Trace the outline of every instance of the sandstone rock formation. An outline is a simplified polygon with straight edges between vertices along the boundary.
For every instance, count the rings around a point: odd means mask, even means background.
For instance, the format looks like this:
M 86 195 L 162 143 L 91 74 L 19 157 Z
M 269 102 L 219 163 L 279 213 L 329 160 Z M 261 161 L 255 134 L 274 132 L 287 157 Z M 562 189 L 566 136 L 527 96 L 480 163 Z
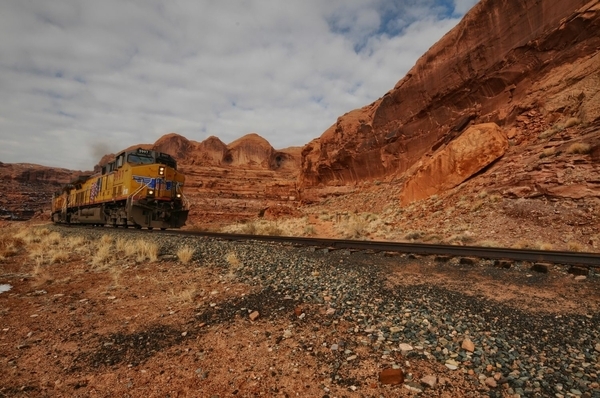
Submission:
M 537 132 L 527 128 L 514 129 L 510 137 L 515 144 L 526 144 L 536 137 L 523 135 L 540 133 L 554 124 L 575 116 L 588 125 L 599 121 L 600 98 L 597 90 L 600 59 L 598 52 L 600 45 L 600 6 L 598 0 L 531 1 L 521 0 L 492 1 L 481 0 L 460 23 L 429 50 L 394 88 L 374 103 L 340 117 L 333 126 L 303 149 L 301 187 L 307 191 L 322 186 L 342 186 L 361 180 L 400 176 L 424 156 L 448 144 L 471 124 L 493 122 L 508 130 L 530 119 L 530 111 L 541 117 Z
M 21 163 L 10 164 L 6 163 L 0 163 L 0 178 L 9 189 L 0 190 L 0 209 L 6 213 L 19 215 L 26 211 L 29 213 L 49 209 L 52 195 L 56 191 L 60 190 L 61 186 L 75 179 L 83 173 L 79 171 L 75 171 L 59 168 L 54 168 L 31 164 Z
M 494 122 L 470 127 L 456 139 L 429 158 L 424 159 L 413 174 L 407 177 L 401 192 L 401 204 L 407 204 L 416 200 L 422 199 L 455 187 L 466 180 L 503 155 L 508 147 L 508 140 L 500 128 Z

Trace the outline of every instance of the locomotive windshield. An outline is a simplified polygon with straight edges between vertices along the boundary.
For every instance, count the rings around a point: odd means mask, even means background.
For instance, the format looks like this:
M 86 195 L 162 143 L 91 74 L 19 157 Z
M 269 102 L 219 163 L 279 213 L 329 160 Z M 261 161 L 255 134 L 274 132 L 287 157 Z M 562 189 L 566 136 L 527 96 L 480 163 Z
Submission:
M 133 164 L 153 164 L 154 160 L 151 154 L 150 155 L 136 154 L 129 154 L 127 159 L 128 163 Z

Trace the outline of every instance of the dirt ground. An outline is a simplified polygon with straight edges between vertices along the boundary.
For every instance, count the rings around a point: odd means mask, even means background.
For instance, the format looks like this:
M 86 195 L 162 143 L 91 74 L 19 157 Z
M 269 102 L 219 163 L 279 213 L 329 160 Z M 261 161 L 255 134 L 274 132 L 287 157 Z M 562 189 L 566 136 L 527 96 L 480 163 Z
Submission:
M 332 333 L 342 337 L 349 326 L 343 321 L 323 324 L 327 306 L 284 300 L 256 287 L 243 284 L 214 264 L 182 264 L 173 256 L 163 256 L 154 263 L 140 263 L 126 259 L 110 267 L 94 267 L 87 255 L 74 253 L 64 260 L 39 267 L 27 251 L 21 251 L 0 262 L 0 284 L 11 284 L 11 289 L 0 294 L 0 396 L 145 397 L 304 396 L 311 397 L 378 396 L 393 397 L 415 395 L 403 385 L 388 385 L 378 382 L 383 363 L 367 360 L 347 371 L 346 379 L 333 384 L 327 365 L 339 359 L 327 346 Z M 511 280 L 512 275 L 484 267 L 468 271 L 439 266 L 431 260 L 414 259 L 412 263 L 389 272 L 389 285 L 431 283 L 459 292 L 472 293 L 527 309 L 536 308 L 558 312 L 599 311 L 600 286 L 576 282 L 572 275 L 557 272 L 541 281 L 537 275 Z M 404 358 L 400 351 L 390 353 L 386 361 L 398 363 L 417 380 L 424 375 L 436 374 L 440 385 L 425 396 L 479 396 L 470 374 L 451 371 L 436 361 Z M 250 312 L 259 307 L 262 313 L 252 322 Z M 294 336 L 285 336 L 290 327 L 294 330 Z M 356 354 L 368 349 L 359 347 Z

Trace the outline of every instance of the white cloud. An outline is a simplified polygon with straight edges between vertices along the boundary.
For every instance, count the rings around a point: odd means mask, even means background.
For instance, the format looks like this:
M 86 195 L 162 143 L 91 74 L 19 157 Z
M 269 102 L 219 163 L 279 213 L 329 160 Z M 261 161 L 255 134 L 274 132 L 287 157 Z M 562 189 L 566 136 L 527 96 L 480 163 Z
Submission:
M 4 162 L 29 162 L 69 168 L 89 169 L 97 162 L 99 149 L 115 151 L 137 143 L 151 143 L 164 134 L 174 131 L 198 142 L 213 134 L 228 143 L 250 132 L 257 132 L 278 148 L 303 144 L 320 135 L 344 113 L 372 102 L 393 87 L 428 48 L 458 22 L 459 15 L 474 4 L 475 0 L 455 0 L 454 10 L 448 10 L 433 0 L 394 2 L 375 0 L 281 2 L 252 0 L 227 2 L 212 0 L 190 1 L 75 1 L 31 2 L 8 0 L 0 14 L 0 84 L 0 160 Z

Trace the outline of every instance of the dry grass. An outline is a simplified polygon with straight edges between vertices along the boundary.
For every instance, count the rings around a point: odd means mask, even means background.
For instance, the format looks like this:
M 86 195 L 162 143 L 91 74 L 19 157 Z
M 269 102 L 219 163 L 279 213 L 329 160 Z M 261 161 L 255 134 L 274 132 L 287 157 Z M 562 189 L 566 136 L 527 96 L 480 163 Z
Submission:
M 102 270 L 106 268 L 112 258 L 113 252 L 111 243 L 103 243 L 100 241 L 92 258 L 92 264 L 98 268 Z
M 575 241 L 569 241 L 567 244 L 567 250 L 570 251 L 577 252 L 581 252 L 585 251 L 585 247 L 581 244 Z
M 544 158 L 549 157 L 555 154 L 555 149 L 553 148 L 546 148 L 540 153 L 539 157 L 540 159 Z
M 64 263 L 69 261 L 70 257 L 69 253 L 65 250 L 58 248 L 53 251 L 49 253 L 49 262 L 50 264 L 59 263 Z
M 565 128 L 567 128 L 575 126 L 581 124 L 581 119 L 580 119 L 576 117 L 571 117 L 565 122 L 564 127 Z
M 312 225 L 306 225 L 304 229 L 304 235 L 307 236 L 314 236 L 316 233 L 315 227 Z
M 179 249 L 178 250 L 176 254 L 179 260 L 182 264 L 188 264 L 192 259 L 195 252 L 195 249 L 189 246 L 184 246 Z
M 533 244 L 525 240 L 520 240 L 513 244 L 512 248 L 517 249 L 533 249 L 536 247 Z
M 546 251 L 553 250 L 553 245 L 549 243 L 539 243 L 539 241 L 537 245 L 539 250 L 544 250 Z
M 240 266 L 242 264 L 241 263 L 236 254 L 237 253 L 231 252 L 229 252 L 226 256 L 226 260 L 229 265 L 236 268 Z
M 155 243 L 141 239 L 136 242 L 136 255 L 137 253 L 136 261 L 140 263 L 146 261 L 146 260 L 151 263 L 158 261 L 158 256 L 159 246 Z
M 170 290 L 170 300 L 177 303 L 188 304 L 192 304 L 195 300 L 199 293 L 199 292 L 196 286 L 189 286 L 177 292 L 173 289 Z
M 567 148 L 566 152 L 570 154 L 587 154 L 590 152 L 591 148 L 592 147 L 588 144 L 584 143 L 573 143 Z

